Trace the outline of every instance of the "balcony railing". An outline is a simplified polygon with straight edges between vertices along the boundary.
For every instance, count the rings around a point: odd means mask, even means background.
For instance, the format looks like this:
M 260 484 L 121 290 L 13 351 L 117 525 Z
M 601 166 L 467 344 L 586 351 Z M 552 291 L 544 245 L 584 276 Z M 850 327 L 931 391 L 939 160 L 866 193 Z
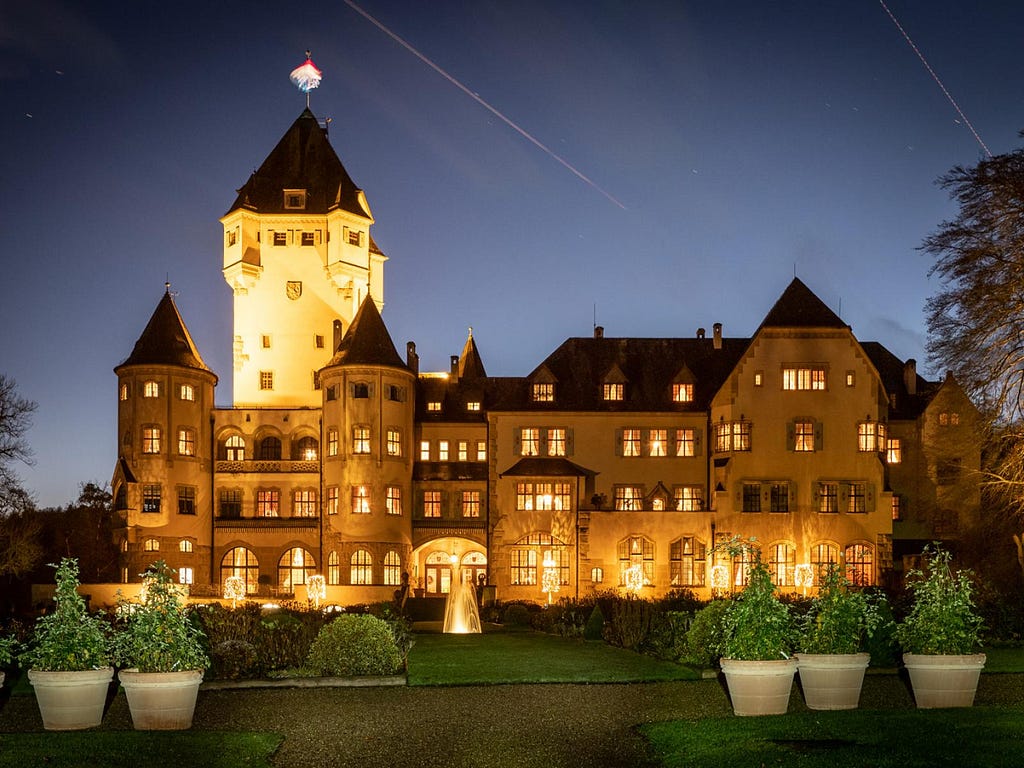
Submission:
M 296 460 L 252 460 L 236 461 L 218 460 L 215 465 L 215 472 L 220 473 L 318 473 L 320 469 L 320 461 Z

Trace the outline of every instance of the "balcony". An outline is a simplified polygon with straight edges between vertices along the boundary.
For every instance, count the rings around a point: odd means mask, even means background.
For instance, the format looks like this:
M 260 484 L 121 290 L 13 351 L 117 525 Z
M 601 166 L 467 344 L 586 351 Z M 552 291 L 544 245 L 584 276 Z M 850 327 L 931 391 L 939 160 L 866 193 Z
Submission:
M 215 529 L 273 530 L 288 529 L 315 529 L 319 527 L 319 517 L 225 517 L 219 516 L 214 519 Z
M 215 464 L 215 473 L 320 473 L 320 462 L 304 460 L 252 460 L 236 461 L 218 460 Z

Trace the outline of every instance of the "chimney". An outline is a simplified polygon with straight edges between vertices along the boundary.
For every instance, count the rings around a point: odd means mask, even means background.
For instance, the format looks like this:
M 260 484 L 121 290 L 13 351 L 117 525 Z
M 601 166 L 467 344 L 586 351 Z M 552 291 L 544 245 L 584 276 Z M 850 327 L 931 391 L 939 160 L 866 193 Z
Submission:
M 905 387 L 909 395 L 916 395 L 916 381 L 917 377 L 916 366 L 916 359 L 910 358 L 905 362 L 903 374 Z
M 407 366 L 410 368 L 414 375 L 418 375 L 419 369 L 419 359 L 416 350 L 416 344 L 412 341 L 407 341 Z
M 450 373 L 452 378 L 458 379 L 459 356 L 457 355 L 450 355 Z
M 719 350 L 722 348 L 722 323 L 715 323 L 713 326 L 713 343 L 714 349 Z
M 699 327 L 696 332 L 696 339 L 705 339 L 706 331 L 704 327 Z
M 604 330 L 603 326 L 599 326 L 595 325 L 594 328 L 594 339 L 602 339 L 604 336 Z

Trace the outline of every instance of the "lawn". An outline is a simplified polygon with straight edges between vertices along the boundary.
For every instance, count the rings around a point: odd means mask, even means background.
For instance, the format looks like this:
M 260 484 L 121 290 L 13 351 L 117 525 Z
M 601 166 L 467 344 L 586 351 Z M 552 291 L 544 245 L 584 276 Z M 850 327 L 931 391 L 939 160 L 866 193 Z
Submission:
M 819 712 L 762 717 L 675 721 L 644 725 L 639 729 L 650 740 L 655 756 L 665 768 L 757 768 L 761 766 L 812 768 L 832 768 L 843 765 L 879 768 L 930 768 L 934 766 L 970 766 L 974 768 L 999 768 L 1020 764 L 1024 748 L 1024 711 L 1019 709 L 976 707 L 970 709 Z
M 699 673 L 689 668 L 597 642 L 591 642 L 523 631 L 465 635 L 445 634 L 419 634 L 409 657 L 408 683 L 413 686 L 521 683 L 610 683 L 699 679 Z

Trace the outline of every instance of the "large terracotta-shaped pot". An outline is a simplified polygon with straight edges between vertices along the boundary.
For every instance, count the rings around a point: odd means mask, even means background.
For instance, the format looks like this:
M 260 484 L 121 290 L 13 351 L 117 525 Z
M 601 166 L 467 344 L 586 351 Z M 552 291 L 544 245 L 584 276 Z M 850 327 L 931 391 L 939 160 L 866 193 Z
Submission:
M 720 664 L 725 675 L 734 713 L 738 716 L 750 716 L 787 713 L 793 681 L 797 668 L 796 658 L 765 661 L 747 661 L 723 658 Z
M 973 703 L 980 674 L 986 660 L 985 654 L 956 655 L 931 655 L 903 654 L 904 665 L 908 671 L 917 708 L 971 707 Z
M 202 681 L 203 670 L 195 670 L 175 672 L 140 672 L 136 670 L 119 670 L 118 677 L 125 691 L 134 728 L 138 730 L 183 730 L 191 727 L 199 686 Z
M 855 709 L 858 705 L 864 677 L 870 658 L 868 653 L 848 654 L 801 654 L 796 655 L 799 675 L 806 705 L 813 710 L 840 710 Z
M 99 726 L 103 716 L 110 683 L 113 677 L 113 667 L 108 667 L 96 670 L 72 671 L 53 671 L 29 670 L 27 674 L 34 691 L 45 730 L 78 730 Z

